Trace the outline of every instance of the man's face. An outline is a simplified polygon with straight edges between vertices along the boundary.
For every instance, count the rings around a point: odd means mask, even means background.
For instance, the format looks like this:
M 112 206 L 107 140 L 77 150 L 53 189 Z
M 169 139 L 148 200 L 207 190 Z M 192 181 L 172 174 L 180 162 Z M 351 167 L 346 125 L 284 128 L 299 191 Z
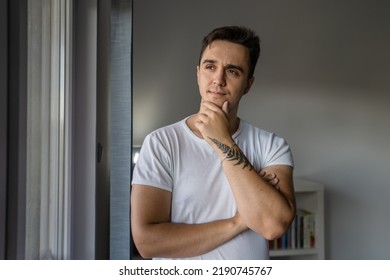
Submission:
M 248 92 L 254 80 L 253 76 L 248 82 L 249 62 L 249 52 L 247 48 L 241 45 L 222 40 L 216 40 L 207 47 L 204 52 L 197 70 L 198 85 L 202 101 L 210 101 L 221 107 L 225 101 L 229 101 L 229 110 L 237 110 L 239 102 L 242 96 Z

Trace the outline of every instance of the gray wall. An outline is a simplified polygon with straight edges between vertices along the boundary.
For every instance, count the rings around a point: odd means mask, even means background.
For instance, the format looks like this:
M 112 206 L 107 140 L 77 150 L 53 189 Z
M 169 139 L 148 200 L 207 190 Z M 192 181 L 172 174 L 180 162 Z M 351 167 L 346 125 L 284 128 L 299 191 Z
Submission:
M 332 259 L 390 259 L 390 243 L 388 239 L 390 231 L 389 207 L 390 187 L 390 129 L 387 122 L 390 118 L 390 16 L 390 2 L 377 0 L 318 1 L 304 0 L 297 1 L 221 0 L 208 1 L 156 0 L 134 0 L 134 63 L 133 70 L 134 86 L 134 144 L 141 144 L 146 134 L 156 128 L 179 120 L 198 110 L 199 98 L 196 83 L 196 67 L 202 37 L 214 27 L 233 24 L 246 25 L 256 30 L 262 38 L 262 50 L 254 87 L 241 103 L 240 116 L 260 127 L 273 131 L 286 138 L 293 150 L 296 166 L 294 175 L 324 183 L 326 187 L 325 217 L 326 225 L 326 257 Z

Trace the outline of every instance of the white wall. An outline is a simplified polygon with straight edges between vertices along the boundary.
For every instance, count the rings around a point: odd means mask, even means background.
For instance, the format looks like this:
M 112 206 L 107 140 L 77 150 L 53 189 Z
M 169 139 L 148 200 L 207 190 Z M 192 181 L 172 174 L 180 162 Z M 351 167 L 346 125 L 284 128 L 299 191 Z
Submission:
M 390 231 L 389 207 L 390 187 L 390 128 L 386 121 L 390 119 L 390 22 L 390 2 L 377 0 L 320 1 L 302 0 L 298 1 L 202 0 L 194 1 L 172 0 L 134 0 L 134 144 L 141 144 L 145 134 L 156 128 L 179 120 L 197 111 L 199 100 L 195 74 L 201 40 L 205 34 L 215 27 L 233 24 L 246 25 L 259 32 L 262 42 L 262 52 L 256 74 L 256 82 L 250 93 L 241 102 L 240 116 L 263 128 L 273 131 L 286 138 L 292 147 L 296 165 L 295 175 L 324 183 L 326 187 L 326 257 L 332 259 L 390 259 L 390 243 L 388 239 Z

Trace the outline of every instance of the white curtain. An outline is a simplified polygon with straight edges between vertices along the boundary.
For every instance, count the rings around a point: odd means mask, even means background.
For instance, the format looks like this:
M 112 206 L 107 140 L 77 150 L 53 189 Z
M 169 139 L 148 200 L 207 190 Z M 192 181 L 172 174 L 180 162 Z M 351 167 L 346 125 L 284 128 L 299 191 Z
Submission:
M 71 126 L 72 102 L 71 98 L 72 72 L 72 0 L 30 0 L 28 4 L 27 103 L 27 163 L 26 186 L 26 259 L 70 259 L 71 217 Z

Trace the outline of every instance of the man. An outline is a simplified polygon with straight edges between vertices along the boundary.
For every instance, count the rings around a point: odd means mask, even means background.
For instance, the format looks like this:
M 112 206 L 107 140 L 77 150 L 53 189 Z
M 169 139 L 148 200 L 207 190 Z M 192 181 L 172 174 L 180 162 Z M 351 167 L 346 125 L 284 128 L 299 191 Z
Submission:
M 289 147 L 282 138 L 253 126 L 241 119 L 237 115 L 240 100 L 250 89 L 254 81 L 253 75 L 260 51 L 259 37 L 247 28 L 232 26 L 215 29 L 204 38 L 197 73 L 198 86 L 201 98 L 200 109 L 197 113 L 175 124 L 156 130 L 146 137 L 133 176 L 131 200 L 131 217 L 133 238 L 141 256 L 148 258 L 238 259 L 268 259 L 268 240 L 279 237 L 285 232 L 295 215 L 295 201 L 293 187 L 293 163 Z

